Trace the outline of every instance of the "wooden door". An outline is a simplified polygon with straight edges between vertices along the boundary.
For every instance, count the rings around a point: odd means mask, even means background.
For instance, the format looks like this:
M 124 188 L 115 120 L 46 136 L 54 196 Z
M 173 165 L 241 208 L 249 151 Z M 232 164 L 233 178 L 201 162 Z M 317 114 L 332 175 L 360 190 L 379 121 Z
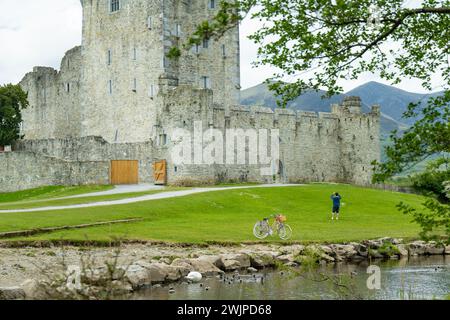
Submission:
M 111 162 L 110 178 L 112 186 L 113 185 L 135 184 L 139 184 L 139 165 L 137 160 L 129 161 L 131 160 L 115 160 Z
M 162 161 L 157 161 L 153 163 L 154 180 L 156 185 L 165 185 L 167 182 L 167 164 L 166 160 L 160 160 Z

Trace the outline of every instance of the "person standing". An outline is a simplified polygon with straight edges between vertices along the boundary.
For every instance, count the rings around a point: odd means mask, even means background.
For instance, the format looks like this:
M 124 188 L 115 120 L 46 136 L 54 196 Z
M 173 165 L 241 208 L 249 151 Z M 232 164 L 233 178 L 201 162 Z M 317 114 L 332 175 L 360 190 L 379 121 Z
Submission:
M 340 209 L 341 205 L 341 200 L 342 198 L 338 192 L 332 194 L 331 197 L 333 203 L 332 214 L 332 219 L 333 221 L 335 217 L 337 221 L 338 220 L 339 220 Z

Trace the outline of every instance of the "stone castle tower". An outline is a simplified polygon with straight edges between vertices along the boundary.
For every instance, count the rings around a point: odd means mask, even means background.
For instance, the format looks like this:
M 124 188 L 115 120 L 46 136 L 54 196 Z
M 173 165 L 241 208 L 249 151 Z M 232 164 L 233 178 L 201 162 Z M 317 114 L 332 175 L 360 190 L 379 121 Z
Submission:
M 215 103 L 233 105 L 239 104 L 240 80 L 239 55 L 239 28 L 229 31 L 219 41 L 206 39 L 199 45 L 185 51 L 182 47 L 199 22 L 209 19 L 218 11 L 218 1 L 214 0 L 81 0 L 83 11 L 82 45 L 69 51 L 63 59 L 60 72 L 49 68 L 37 67 L 20 82 L 28 92 L 33 111 L 24 116 L 24 132 L 29 139 L 91 136 L 101 136 L 110 142 L 138 142 L 147 141 L 151 138 L 158 120 L 158 114 L 165 102 L 159 93 L 184 85 L 189 85 L 195 88 L 212 89 Z M 182 55 L 178 58 L 168 58 L 170 48 L 179 48 Z M 40 127 L 44 121 L 48 127 L 43 132 Z

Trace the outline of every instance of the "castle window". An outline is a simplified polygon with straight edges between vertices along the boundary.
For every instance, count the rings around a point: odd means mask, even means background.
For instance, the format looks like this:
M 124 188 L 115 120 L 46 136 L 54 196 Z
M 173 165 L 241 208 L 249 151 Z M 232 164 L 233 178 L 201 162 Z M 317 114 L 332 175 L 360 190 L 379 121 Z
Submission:
M 209 39 L 204 39 L 203 42 L 203 48 L 207 49 L 209 46 Z
M 181 24 L 177 24 L 176 27 L 176 36 L 179 37 L 181 36 Z
M 109 49 L 107 55 L 107 64 L 110 65 L 111 65 L 112 61 L 112 53 L 111 49 Z
M 163 57 L 162 62 L 163 68 L 168 68 L 169 66 L 169 62 L 167 58 L 165 57 Z
M 215 9 L 216 7 L 216 1 L 214 0 L 209 0 L 209 9 Z
M 66 83 L 66 92 L 68 92 L 69 94 L 70 90 L 70 83 Z
M 196 54 L 200 54 L 200 47 L 197 43 L 194 48 L 194 50 Z
M 164 146 L 167 145 L 167 135 L 165 134 L 161 134 L 160 137 L 160 145 Z
M 153 25 L 152 17 L 150 15 L 147 19 L 147 27 L 150 31 L 152 29 Z
M 109 80 L 108 82 L 108 86 L 109 94 L 112 94 L 113 93 L 112 80 Z
M 224 43 L 222 46 L 222 57 L 226 57 L 226 46 Z
M 154 98 L 157 95 L 158 91 L 158 90 L 157 86 L 156 86 L 152 84 L 151 86 L 150 84 L 149 92 L 149 96 L 150 98 Z
M 120 0 L 110 0 L 110 12 L 116 12 L 120 10 Z
M 211 82 L 209 77 L 205 76 L 203 76 L 201 80 L 203 82 L 201 83 L 203 88 L 206 89 L 211 89 Z
M 133 87 L 132 91 L 135 92 L 137 92 L 137 80 L 135 77 L 133 80 Z
M 133 60 L 136 61 L 137 59 L 137 49 L 135 48 L 133 48 Z

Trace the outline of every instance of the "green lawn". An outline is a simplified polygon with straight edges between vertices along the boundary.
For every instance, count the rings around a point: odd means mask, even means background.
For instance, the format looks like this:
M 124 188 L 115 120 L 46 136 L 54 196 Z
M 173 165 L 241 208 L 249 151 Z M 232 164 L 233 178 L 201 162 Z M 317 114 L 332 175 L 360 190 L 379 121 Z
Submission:
M 72 225 L 137 217 L 145 219 L 140 222 L 42 234 L 26 238 L 19 238 L 10 240 L 109 240 L 113 237 L 137 240 L 155 240 L 196 243 L 215 241 L 228 242 L 253 241 L 252 228 L 255 222 L 274 213 L 282 213 L 286 215 L 293 230 L 293 241 L 336 242 L 358 240 L 387 236 L 409 238 L 417 238 L 419 227 L 410 222 L 412 218 L 397 211 L 396 206 L 400 200 L 419 207 L 423 199 L 419 196 L 341 185 L 312 184 L 307 186 L 276 188 L 257 188 L 238 190 L 217 191 L 177 198 L 136 203 L 126 205 L 30 213 L 0 214 L 0 232 L 66 225 Z M 331 205 L 330 194 L 338 190 L 343 196 L 343 200 L 346 204 L 342 211 L 341 220 L 332 222 L 330 218 Z M 280 241 L 273 237 L 267 241 Z
M 96 196 L 85 197 L 65 199 L 60 199 L 28 200 L 24 201 L 0 203 L 0 210 L 28 209 L 34 208 L 54 206 L 62 206 L 93 203 L 96 202 L 111 201 L 129 198 L 133 198 L 165 192 L 171 191 L 184 190 L 188 188 L 174 187 L 169 187 L 162 190 L 154 190 L 139 192 Z
M 110 185 L 103 186 L 97 185 L 89 185 L 87 186 L 74 186 L 70 187 L 62 186 L 49 186 L 15 192 L 7 193 L 0 193 L 0 205 L 7 203 L 23 201 L 35 201 L 56 198 L 66 197 L 97 192 L 105 191 L 113 189 L 114 187 Z

